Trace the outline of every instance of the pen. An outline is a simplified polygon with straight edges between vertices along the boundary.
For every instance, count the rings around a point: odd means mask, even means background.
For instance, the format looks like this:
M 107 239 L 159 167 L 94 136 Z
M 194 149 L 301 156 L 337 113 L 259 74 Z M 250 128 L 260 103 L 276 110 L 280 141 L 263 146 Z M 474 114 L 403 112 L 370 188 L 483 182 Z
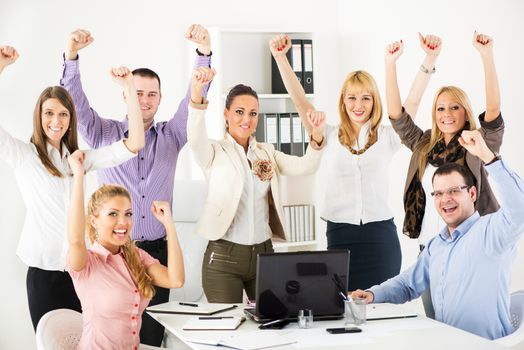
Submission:
M 179 305 L 187 306 L 198 307 L 198 304 L 192 303 L 179 302 Z
M 341 291 L 339 291 L 339 293 L 343 299 L 344 300 L 346 301 L 350 299 Z
M 198 318 L 200 319 L 198 320 L 207 320 L 224 319 L 232 319 L 235 317 L 231 316 L 221 316 L 223 317 L 217 316 L 202 316 Z

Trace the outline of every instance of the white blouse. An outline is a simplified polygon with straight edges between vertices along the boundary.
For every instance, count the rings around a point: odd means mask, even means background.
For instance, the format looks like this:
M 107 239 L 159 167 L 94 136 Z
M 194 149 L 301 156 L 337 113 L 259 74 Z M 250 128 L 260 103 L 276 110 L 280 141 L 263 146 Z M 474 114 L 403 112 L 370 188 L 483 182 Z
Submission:
M 15 177 L 27 210 L 17 250 L 17 256 L 28 266 L 49 270 L 64 271 L 66 266 L 67 240 L 67 213 L 69 206 L 73 177 L 67 159 L 69 153 L 64 145 L 61 146 L 64 154 L 60 155 L 58 150 L 47 143 L 47 150 L 51 161 L 61 173 L 66 176 L 61 178 L 51 175 L 40 160 L 35 146 L 31 143 L 24 142 L 13 137 L 0 127 L 0 159 L 4 160 L 14 168 Z M 86 157 L 84 163 L 86 171 L 115 166 L 135 156 L 124 144 L 122 140 L 109 146 L 94 150 L 85 150 Z
M 339 126 L 327 126 L 327 144 L 325 152 L 327 177 L 322 218 L 333 222 L 356 224 L 387 220 L 392 218 L 393 214 L 388 204 L 389 179 L 390 175 L 389 168 L 392 157 L 400 147 L 401 143 L 400 138 L 390 125 L 380 125 L 378 129 L 378 137 L 376 143 L 360 155 L 354 155 L 338 141 Z M 367 142 L 370 125 L 370 120 L 361 127 L 356 146 L 352 147 L 358 151 L 363 148 Z
M 422 185 L 425 193 L 426 201 L 425 210 L 420 233 L 418 240 L 419 244 L 426 246 L 430 240 L 440 232 L 446 225 L 445 221 L 440 216 L 437 212 L 431 192 L 433 191 L 432 178 L 437 168 L 429 163 L 424 172 L 422 179 Z
M 233 145 L 238 156 L 242 163 L 244 178 L 244 184 L 241 196 L 235 216 L 231 225 L 227 231 L 223 239 L 239 244 L 250 245 L 261 243 L 271 238 L 272 234 L 269 224 L 269 205 L 267 196 L 269 191 L 270 185 L 270 181 L 261 181 L 258 176 L 254 175 L 250 166 L 248 160 L 253 164 L 257 159 L 254 150 L 256 142 L 254 138 L 250 138 L 247 155 L 242 146 L 241 146 L 227 133 L 227 138 Z

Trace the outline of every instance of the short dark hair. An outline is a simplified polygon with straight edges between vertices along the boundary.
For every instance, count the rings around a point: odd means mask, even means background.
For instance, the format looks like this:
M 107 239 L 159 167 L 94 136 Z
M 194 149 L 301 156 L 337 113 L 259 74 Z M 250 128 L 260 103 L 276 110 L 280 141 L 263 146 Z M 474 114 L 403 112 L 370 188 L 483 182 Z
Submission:
M 225 105 L 225 109 L 229 109 L 233 101 L 237 96 L 248 95 L 254 97 L 258 102 L 258 96 L 256 92 L 250 86 L 242 85 L 244 84 L 239 84 L 235 86 L 229 91 L 229 92 L 226 98 Z
M 471 187 L 477 185 L 474 177 L 470 170 L 466 167 L 456 163 L 447 163 L 438 167 L 433 175 L 432 179 L 432 183 L 433 183 L 435 176 L 448 175 L 454 172 L 459 173 L 463 178 L 467 186 Z
M 157 73 L 152 70 L 148 68 L 138 68 L 132 71 L 133 76 L 134 75 L 138 75 L 138 76 L 150 78 L 157 79 L 157 80 L 159 84 L 159 89 L 160 91 L 161 82 L 159 77 Z

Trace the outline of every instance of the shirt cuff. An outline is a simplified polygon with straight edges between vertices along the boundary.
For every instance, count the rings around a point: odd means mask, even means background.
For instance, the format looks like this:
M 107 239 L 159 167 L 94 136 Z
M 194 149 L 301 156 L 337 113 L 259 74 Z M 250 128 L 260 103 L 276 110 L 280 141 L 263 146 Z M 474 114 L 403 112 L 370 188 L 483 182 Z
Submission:
M 203 110 L 207 109 L 207 107 L 209 103 L 204 97 L 202 103 L 196 103 L 194 102 L 190 99 L 189 105 L 192 109 L 197 110 Z
M 365 291 L 368 291 L 372 293 L 373 293 L 374 296 L 373 303 L 381 303 L 385 302 L 384 292 L 383 294 L 381 290 L 382 288 L 379 286 L 374 286 Z
M 65 59 L 65 53 L 64 55 L 64 59 L 62 79 L 64 78 L 68 78 L 70 79 L 76 75 L 79 75 L 79 58 L 78 56 L 76 60 L 69 60 Z M 62 83 L 61 81 L 62 85 L 65 85 Z
M 489 129 L 494 129 L 498 128 L 504 124 L 502 123 L 504 123 L 501 112 L 494 120 L 487 122 L 485 120 L 485 115 L 485 111 L 480 114 L 478 118 L 482 127 Z

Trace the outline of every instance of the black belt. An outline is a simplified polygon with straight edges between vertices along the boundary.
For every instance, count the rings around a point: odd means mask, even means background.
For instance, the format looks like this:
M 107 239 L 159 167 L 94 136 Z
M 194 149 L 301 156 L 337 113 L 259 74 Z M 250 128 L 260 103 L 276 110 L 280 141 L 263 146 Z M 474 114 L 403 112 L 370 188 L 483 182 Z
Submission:
M 163 237 L 156 240 L 150 241 L 135 241 L 136 246 L 143 249 L 147 251 L 150 250 L 157 250 L 164 249 L 168 246 L 167 245 L 166 237 Z

